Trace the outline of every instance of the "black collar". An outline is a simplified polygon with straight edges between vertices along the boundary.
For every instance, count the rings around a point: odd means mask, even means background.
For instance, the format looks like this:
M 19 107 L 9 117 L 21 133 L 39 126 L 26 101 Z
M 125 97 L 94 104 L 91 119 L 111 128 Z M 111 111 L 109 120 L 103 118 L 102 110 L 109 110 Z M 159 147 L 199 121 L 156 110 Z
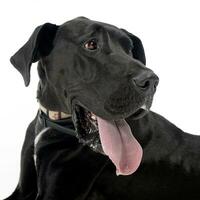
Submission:
M 57 120 L 52 120 L 44 113 L 40 110 L 39 115 L 40 119 L 41 119 L 44 126 L 45 127 L 50 127 L 60 132 L 67 134 L 71 136 L 77 137 L 77 133 L 75 132 L 75 128 L 71 117 L 63 119 Z

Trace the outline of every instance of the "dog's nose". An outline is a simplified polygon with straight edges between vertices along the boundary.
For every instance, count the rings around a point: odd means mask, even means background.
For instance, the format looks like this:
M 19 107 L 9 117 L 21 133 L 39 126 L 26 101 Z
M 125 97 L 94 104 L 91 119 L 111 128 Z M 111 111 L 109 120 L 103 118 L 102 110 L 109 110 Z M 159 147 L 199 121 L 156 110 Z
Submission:
M 159 78 L 158 77 L 153 71 L 149 70 L 146 70 L 142 72 L 141 73 L 134 77 L 132 77 L 132 81 L 135 86 L 142 91 L 147 92 L 151 90 L 151 91 L 155 91 L 156 88 L 159 82 Z

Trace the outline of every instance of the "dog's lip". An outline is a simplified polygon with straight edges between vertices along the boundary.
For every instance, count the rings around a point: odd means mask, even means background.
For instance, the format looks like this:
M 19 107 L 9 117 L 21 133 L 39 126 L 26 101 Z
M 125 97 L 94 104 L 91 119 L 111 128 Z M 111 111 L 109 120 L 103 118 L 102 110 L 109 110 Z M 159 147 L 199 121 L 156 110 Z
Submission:
M 149 111 L 149 109 L 145 103 L 140 107 L 133 113 L 125 114 L 126 115 L 122 114 L 117 114 L 118 117 L 113 117 L 113 119 L 111 115 L 108 119 L 108 117 L 106 117 L 99 115 L 92 111 L 86 106 L 79 101 L 73 101 L 72 107 L 74 111 L 76 106 L 80 106 L 86 110 L 92 113 L 94 117 L 95 116 L 98 116 L 103 118 L 104 119 L 113 120 L 119 120 L 127 118 L 131 116 L 132 119 L 136 120 L 141 118 L 146 115 Z
M 118 111 L 111 109 L 109 109 L 109 114 L 110 112 L 111 116 L 116 116 L 112 119 L 110 120 L 118 120 L 125 119 L 129 117 L 130 117 L 135 120 L 138 119 L 142 118 L 145 115 L 149 112 L 149 110 L 148 106 L 144 103 L 145 104 L 141 104 L 143 105 L 134 110 L 134 111 L 133 113 L 130 109 L 123 113 L 119 113 Z
M 147 104 L 143 104 L 136 112 L 131 115 L 130 116 L 135 120 L 139 119 L 146 115 L 149 111 L 149 110 L 146 105 Z
M 75 126 L 75 129 L 77 133 L 77 137 L 80 143 L 84 144 L 82 145 L 87 145 L 91 148 L 96 152 L 103 154 L 104 154 L 104 152 L 102 148 L 100 140 L 98 127 L 97 120 L 97 116 L 93 113 L 78 104 L 75 104 L 74 107 L 72 118 L 73 121 Z

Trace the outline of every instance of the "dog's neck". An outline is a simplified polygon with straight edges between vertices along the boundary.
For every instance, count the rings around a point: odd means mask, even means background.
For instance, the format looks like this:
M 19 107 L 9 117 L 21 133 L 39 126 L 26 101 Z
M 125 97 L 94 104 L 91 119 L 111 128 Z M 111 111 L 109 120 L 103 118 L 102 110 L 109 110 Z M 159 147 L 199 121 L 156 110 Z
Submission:
M 39 104 L 39 106 L 40 110 L 44 113 L 52 120 L 58 120 L 67 118 L 71 117 L 71 114 L 68 114 L 63 112 L 57 111 L 53 111 L 48 109 L 43 106 L 44 105 Z

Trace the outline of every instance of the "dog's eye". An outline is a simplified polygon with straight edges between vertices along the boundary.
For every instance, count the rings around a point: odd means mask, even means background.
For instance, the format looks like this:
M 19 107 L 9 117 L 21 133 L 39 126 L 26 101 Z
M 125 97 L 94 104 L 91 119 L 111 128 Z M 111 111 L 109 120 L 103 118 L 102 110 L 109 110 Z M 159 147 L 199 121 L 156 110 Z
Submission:
M 84 45 L 85 48 L 92 51 L 97 49 L 98 47 L 97 41 L 94 39 L 87 41 Z

